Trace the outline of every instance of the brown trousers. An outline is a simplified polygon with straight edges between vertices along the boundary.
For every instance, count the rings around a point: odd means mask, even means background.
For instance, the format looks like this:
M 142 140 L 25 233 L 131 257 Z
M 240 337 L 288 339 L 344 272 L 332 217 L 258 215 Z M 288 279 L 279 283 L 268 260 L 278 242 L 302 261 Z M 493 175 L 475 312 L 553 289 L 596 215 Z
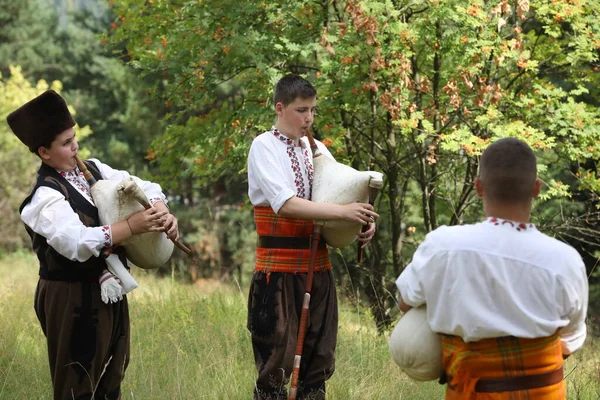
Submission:
M 127 299 L 113 304 L 102 303 L 99 282 L 74 282 L 52 281 L 40 279 L 36 291 L 34 307 L 47 341 L 50 368 L 55 400 L 116 400 L 120 399 L 120 386 L 129 361 L 129 317 Z
M 248 328 L 251 333 L 255 362 L 258 373 L 254 393 L 254 400 L 287 400 L 287 386 L 292 371 L 307 274 L 275 273 L 254 272 L 249 294 L 248 311 Z M 335 368 L 335 352 L 338 324 L 338 314 L 336 290 L 331 270 L 315 272 L 309 311 L 309 320 L 302 354 L 297 399 L 325 399 L 325 381 L 331 377 Z

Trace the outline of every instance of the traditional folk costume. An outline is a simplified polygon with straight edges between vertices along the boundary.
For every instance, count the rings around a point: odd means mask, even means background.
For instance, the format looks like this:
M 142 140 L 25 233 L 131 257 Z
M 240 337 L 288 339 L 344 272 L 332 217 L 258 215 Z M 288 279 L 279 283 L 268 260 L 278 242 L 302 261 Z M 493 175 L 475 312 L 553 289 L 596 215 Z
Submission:
M 91 197 L 89 185 L 77 167 L 72 171 L 60 171 L 42 163 L 38 171 L 35 187 L 19 209 L 40 265 L 39 273 L 40 277 L 35 294 L 34 308 L 47 340 L 50 368 L 55 400 L 79 399 L 119 399 L 121 383 L 129 361 L 129 316 L 127 299 L 107 304 L 101 300 L 101 274 L 107 267 L 101 253 L 104 248 L 113 246 L 110 226 L 100 226 L 97 209 Z M 43 139 L 62 132 L 75 124 L 62 98 L 49 90 L 9 115 L 8 121 L 14 133 L 30 148 L 37 148 Z M 111 179 L 120 181 L 130 176 L 127 172 L 115 170 L 97 160 L 85 160 L 86 164 L 96 179 Z M 166 201 L 159 185 L 133 177 L 152 202 Z M 124 255 L 120 254 L 121 261 L 126 262 Z
M 282 217 L 276 214 L 286 201 L 294 196 L 310 200 L 313 174 L 312 154 L 306 137 L 297 141 L 290 139 L 273 127 L 271 131 L 265 132 L 254 139 L 248 157 L 249 198 L 253 206 L 258 239 L 255 270 L 250 289 L 248 307 L 248 328 L 251 333 L 258 376 L 255 388 L 255 399 L 287 399 L 286 386 L 292 371 L 300 317 L 306 285 L 306 279 L 310 255 L 309 243 L 313 228 L 313 221 Z M 309 319 L 300 368 L 298 398 L 323 399 L 325 394 L 325 382 L 334 373 L 334 357 L 337 333 L 338 315 L 336 291 L 326 244 L 321 242 L 316 256 L 314 282 L 311 297 Z M 316 141 L 324 156 L 334 158 L 323 144 Z
M 448 385 L 445 399 L 477 400 L 526 399 L 566 399 L 566 391 L 563 379 L 563 357 L 577 350 L 583 345 L 586 335 L 585 319 L 588 301 L 588 285 L 585 266 L 579 254 L 571 247 L 538 231 L 533 224 L 522 224 L 491 217 L 478 224 L 462 226 L 441 227 L 430 233 L 414 254 L 413 260 L 396 281 L 397 286 L 405 303 L 414 307 L 427 304 L 428 320 L 432 330 L 442 334 L 443 364 Z

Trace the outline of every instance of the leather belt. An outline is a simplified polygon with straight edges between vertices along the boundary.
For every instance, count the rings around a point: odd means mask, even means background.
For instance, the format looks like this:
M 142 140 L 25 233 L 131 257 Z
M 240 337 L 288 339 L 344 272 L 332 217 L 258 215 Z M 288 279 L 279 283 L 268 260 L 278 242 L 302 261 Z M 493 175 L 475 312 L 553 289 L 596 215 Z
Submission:
M 312 236 L 307 237 L 287 236 L 258 236 L 258 247 L 263 248 L 293 249 L 311 249 Z M 326 248 L 326 243 L 323 238 L 321 238 L 318 245 L 318 248 L 322 249 Z
M 511 377 L 478 380 L 475 387 L 475 392 L 482 392 L 493 393 L 524 390 L 539 388 L 553 385 L 563 381 L 563 367 L 547 373 L 542 374 Z

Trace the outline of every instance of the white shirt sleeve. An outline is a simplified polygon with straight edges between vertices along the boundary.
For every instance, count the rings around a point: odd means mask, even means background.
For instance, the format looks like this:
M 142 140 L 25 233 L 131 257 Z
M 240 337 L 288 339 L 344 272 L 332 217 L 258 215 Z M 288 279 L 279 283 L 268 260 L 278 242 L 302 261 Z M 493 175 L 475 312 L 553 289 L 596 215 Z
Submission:
M 97 227 L 85 227 L 62 193 L 49 187 L 42 187 L 37 189 L 31 200 L 23 209 L 21 213 L 22 220 L 35 232 L 45 237 L 49 245 L 62 255 L 68 259 L 83 262 L 93 256 L 98 256 L 104 247 L 111 244 L 111 235 L 110 228 L 101 226 Z
M 435 254 L 431 245 L 428 243 L 427 238 L 416 250 L 410 263 L 400 275 L 396 281 L 396 285 L 401 295 L 402 299 L 406 304 L 416 308 L 426 303 L 425 287 L 422 277 L 424 268 L 433 261 Z
M 571 354 L 583 346 L 587 333 L 587 329 L 585 321 L 587 313 L 589 291 L 586 270 L 583 262 L 580 258 L 579 275 L 569 283 L 560 278 L 558 287 L 563 293 L 558 293 L 559 303 L 562 307 L 564 313 L 561 317 L 569 321 L 567 325 L 561 328 L 559 332 L 561 339 L 563 354 L 566 355 Z
M 158 201 L 161 201 L 167 204 L 167 200 L 159 184 L 143 180 L 135 176 L 131 175 L 126 171 L 113 169 L 113 168 L 101 162 L 97 159 L 89 159 L 93 161 L 98 168 L 101 174 L 104 179 L 120 181 L 132 177 L 133 179 L 144 192 L 148 198 L 151 204 L 153 204 Z
M 277 153 L 277 148 L 262 140 L 254 140 L 251 146 L 248 157 L 248 177 L 254 181 L 248 184 L 256 185 L 266 198 L 276 214 L 287 200 L 296 195 L 295 191 L 287 185 L 288 178 L 285 174 L 279 161 L 280 157 Z

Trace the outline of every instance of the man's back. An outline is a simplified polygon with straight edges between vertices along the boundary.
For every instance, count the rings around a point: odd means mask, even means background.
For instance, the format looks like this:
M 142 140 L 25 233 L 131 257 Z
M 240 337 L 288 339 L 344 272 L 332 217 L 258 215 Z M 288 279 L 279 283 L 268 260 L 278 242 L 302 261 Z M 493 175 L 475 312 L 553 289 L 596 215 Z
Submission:
M 430 233 L 415 255 L 411 264 L 397 281 L 403 298 L 408 304 L 416 305 L 425 302 L 428 306 L 428 319 L 433 331 L 458 336 L 466 342 L 495 337 L 512 336 L 523 338 L 535 338 L 552 336 L 559 328 L 567 326 L 561 333 L 567 354 L 582 346 L 585 336 L 585 326 L 584 321 L 587 309 L 587 281 L 584 264 L 576 251 L 568 245 L 542 234 L 531 224 L 521 224 L 489 217 L 486 221 L 473 225 L 441 227 Z
M 499 400 L 518 398 L 553 400 L 566 398 L 562 359 L 582 346 L 586 336 L 585 318 L 587 311 L 588 287 L 585 267 L 580 257 L 574 249 L 542 234 L 529 222 L 533 200 L 539 196 L 543 182 L 537 177 L 536 157 L 532 149 L 524 142 L 514 138 L 507 137 L 496 140 L 485 149 L 479 160 L 479 171 L 474 183 L 476 193 L 482 200 L 486 221 L 474 225 L 440 228 L 430 233 L 414 254 L 411 264 L 405 269 L 396 282 L 401 294 L 398 307 L 403 311 L 426 304 L 429 324 L 433 331 L 442 333 L 442 362 L 448 385 L 446 393 L 446 400 Z

